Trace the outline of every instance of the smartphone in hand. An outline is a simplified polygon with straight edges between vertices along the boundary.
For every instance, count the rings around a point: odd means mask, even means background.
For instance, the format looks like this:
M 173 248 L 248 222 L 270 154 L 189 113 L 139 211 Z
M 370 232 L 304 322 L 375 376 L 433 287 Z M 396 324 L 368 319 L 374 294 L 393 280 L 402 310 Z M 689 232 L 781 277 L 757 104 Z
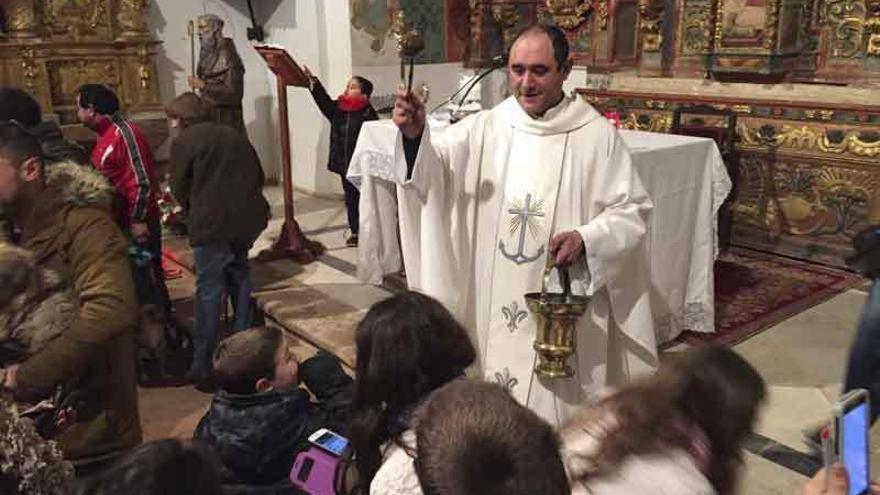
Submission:
M 841 396 L 832 406 L 833 418 L 831 434 L 834 458 L 831 462 L 841 462 L 846 468 L 850 482 L 849 495 L 866 495 L 870 493 L 870 455 L 869 444 L 870 412 L 869 395 L 866 389 L 855 389 Z

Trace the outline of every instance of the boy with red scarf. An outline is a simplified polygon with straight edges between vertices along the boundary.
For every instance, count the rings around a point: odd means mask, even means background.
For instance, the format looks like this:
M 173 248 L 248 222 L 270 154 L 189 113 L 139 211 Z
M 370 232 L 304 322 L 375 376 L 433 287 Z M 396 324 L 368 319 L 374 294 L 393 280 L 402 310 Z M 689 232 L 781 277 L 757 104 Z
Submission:
M 310 91 L 320 110 L 331 123 L 330 148 L 328 160 L 328 170 L 340 175 L 344 193 L 351 236 L 346 240 L 346 246 L 352 247 L 357 246 L 359 218 L 358 206 L 360 197 L 358 189 L 345 178 L 363 121 L 378 120 L 378 115 L 369 100 L 373 90 L 373 84 L 365 78 L 358 76 L 353 76 L 348 83 L 345 92 L 334 101 L 330 97 L 321 83 L 305 66 L 304 71 L 310 81 Z

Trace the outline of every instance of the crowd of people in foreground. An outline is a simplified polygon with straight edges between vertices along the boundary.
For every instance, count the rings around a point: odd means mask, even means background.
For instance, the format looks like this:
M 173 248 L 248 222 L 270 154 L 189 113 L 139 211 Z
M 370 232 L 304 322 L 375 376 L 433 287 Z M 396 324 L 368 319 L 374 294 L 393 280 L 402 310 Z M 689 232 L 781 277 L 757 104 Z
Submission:
M 347 436 L 351 442 L 334 477 L 339 494 L 596 494 L 736 494 L 742 466 L 742 445 L 753 426 L 766 392 L 762 378 L 747 362 L 727 347 L 709 346 L 688 350 L 667 359 L 655 374 L 587 404 L 558 431 L 515 400 L 502 385 L 465 377 L 476 356 L 467 333 L 438 301 L 410 291 L 373 305 L 356 330 L 357 367 L 353 381 L 334 357 L 322 352 L 301 362 L 290 352 L 281 329 L 260 326 L 233 334 L 218 345 L 212 361 L 218 391 L 190 441 L 170 439 L 140 445 L 100 471 L 78 479 L 54 447 L 35 436 L 10 408 L 3 407 L 0 425 L 7 429 L 1 486 L 25 487 L 25 493 L 142 494 L 298 493 L 288 481 L 295 456 L 309 447 L 308 437 L 323 427 Z M 802 486 L 801 495 L 848 493 L 846 472 L 835 464 L 827 479 L 824 470 Z M 14 443 L 7 438 L 13 429 L 19 436 Z
M 465 376 L 476 363 L 478 354 L 468 333 L 438 301 L 416 292 L 402 293 L 374 305 L 356 328 L 356 367 L 353 380 L 334 357 L 322 352 L 301 362 L 289 350 L 281 329 L 253 326 L 247 253 L 268 219 L 260 162 L 242 130 L 213 122 L 210 103 L 194 93 L 183 94 L 165 107 L 171 126 L 181 129 L 172 146 L 173 192 L 186 211 L 198 278 L 191 382 L 209 381 L 218 388 L 191 441 L 172 439 L 142 444 L 135 372 L 139 307 L 149 300 L 161 313 L 172 313 L 164 285 L 151 152 L 138 128 L 120 114 L 118 99 L 109 88 L 85 84 L 76 94 L 78 118 L 97 132 L 99 142 L 89 158 L 67 145 L 56 128 L 41 122 L 38 107 L 24 91 L 0 90 L 0 222 L 9 242 L 0 243 L 0 362 L 3 371 L 0 407 L 0 493 L 144 494 L 297 493 L 291 479 L 309 475 L 293 469 L 296 459 L 311 450 L 312 437 L 326 428 L 351 440 L 329 473 L 332 489 L 309 493 L 465 495 L 475 494 L 611 494 L 728 495 L 736 492 L 743 465 L 742 448 L 766 395 L 765 382 L 749 364 L 729 348 L 708 345 L 667 358 L 656 374 L 588 401 L 558 430 L 511 396 L 509 379 L 494 384 Z M 322 111 L 341 132 L 334 132 L 330 167 L 343 175 L 358 126 L 372 118 L 369 81 L 354 79 L 336 106 L 314 79 L 310 87 Z M 838 465 L 802 485 L 802 495 L 847 493 L 847 473 Z M 220 342 L 220 315 L 225 293 L 235 309 L 231 336 Z M 357 194 L 345 184 L 352 232 L 348 245 L 357 244 Z M 548 73 L 555 77 L 571 69 L 564 53 Z M 532 32 L 529 44 L 565 38 Z M 530 102 L 543 100 L 541 91 L 519 93 Z

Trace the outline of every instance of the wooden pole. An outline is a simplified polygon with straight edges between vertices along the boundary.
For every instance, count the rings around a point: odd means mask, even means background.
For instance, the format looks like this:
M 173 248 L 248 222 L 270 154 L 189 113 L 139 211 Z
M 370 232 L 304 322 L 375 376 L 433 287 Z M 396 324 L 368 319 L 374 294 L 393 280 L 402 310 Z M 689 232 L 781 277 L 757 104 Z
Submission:
M 293 191 L 293 185 L 287 91 L 287 86 L 280 75 L 276 75 L 277 95 L 279 107 L 279 118 L 281 149 L 281 165 L 284 218 L 279 236 L 271 247 L 261 252 L 257 257 L 257 261 L 270 261 L 286 258 L 290 258 L 301 263 L 311 263 L 326 249 L 321 243 L 307 239 L 301 230 L 295 218 Z
M 190 20 L 187 26 L 187 32 L 190 43 L 191 72 L 192 78 L 197 76 L 196 66 L 195 43 L 195 33 L 194 22 Z
M 293 199 L 292 168 L 291 161 L 289 117 L 288 110 L 287 87 L 280 76 L 276 76 L 279 107 L 279 116 L 281 147 L 282 180 L 284 200 L 284 214 L 286 223 L 295 219 Z

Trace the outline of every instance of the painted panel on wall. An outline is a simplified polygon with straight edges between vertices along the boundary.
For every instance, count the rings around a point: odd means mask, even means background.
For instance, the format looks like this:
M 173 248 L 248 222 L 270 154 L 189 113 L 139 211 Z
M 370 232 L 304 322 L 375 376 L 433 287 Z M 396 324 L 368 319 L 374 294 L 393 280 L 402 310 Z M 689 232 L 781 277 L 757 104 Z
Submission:
M 387 65 L 396 57 L 396 42 L 389 34 L 395 14 L 401 9 L 404 11 L 407 24 L 419 28 L 425 41 L 425 48 L 416 60 L 419 64 L 430 63 L 457 62 L 464 60 L 469 32 L 461 30 L 463 26 L 467 26 L 467 0 L 350 0 L 352 39 L 356 44 L 353 48 L 353 65 L 358 66 Z M 358 46 L 357 40 L 369 39 L 368 47 Z

